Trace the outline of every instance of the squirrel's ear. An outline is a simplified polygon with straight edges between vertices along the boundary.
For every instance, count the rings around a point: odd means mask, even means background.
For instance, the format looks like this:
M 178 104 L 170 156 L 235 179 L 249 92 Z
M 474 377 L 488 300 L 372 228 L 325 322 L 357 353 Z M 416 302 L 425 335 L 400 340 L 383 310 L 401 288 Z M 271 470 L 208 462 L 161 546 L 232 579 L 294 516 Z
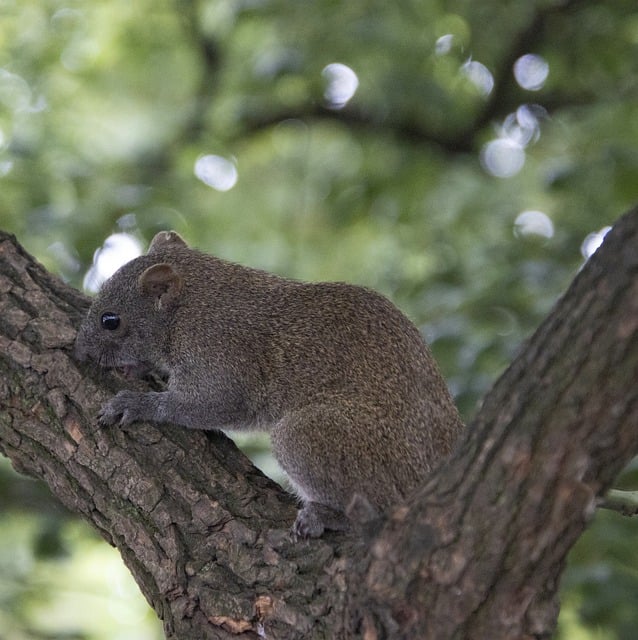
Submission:
M 143 295 L 148 295 L 155 298 L 155 305 L 158 310 L 169 307 L 177 300 L 181 291 L 183 283 L 183 279 L 171 265 L 164 263 L 160 263 L 147 268 L 140 276 L 138 281 L 140 289 Z
M 161 231 L 155 235 L 151 242 L 147 253 L 149 254 L 158 249 L 168 247 L 172 245 L 174 247 L 187 247 L 188 245 L 178 233 L 174 231 Z

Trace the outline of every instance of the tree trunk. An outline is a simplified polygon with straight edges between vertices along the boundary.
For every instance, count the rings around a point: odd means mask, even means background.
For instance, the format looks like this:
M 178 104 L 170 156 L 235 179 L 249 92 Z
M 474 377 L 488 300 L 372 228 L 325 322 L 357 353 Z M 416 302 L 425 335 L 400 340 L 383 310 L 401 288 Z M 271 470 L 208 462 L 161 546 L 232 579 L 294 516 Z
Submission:
M 94 524 L 109 542 L 117 546 L 148 600 L 164 622 L 167 638 L 201 640 L 211 638 L 429 638 L 433 639 L 542 638 L 553 633 L 558 610 L 556 592 L 567 553 L 594 513 L 596 502 L 638 448 L 638 213 L 637 209 L 621 219 L 546 320 L 492 390 L 456 451 L 411 499 L 364 539 L 332 533 L 319 540 L 292 542 L 287 534 L 296 510 L 292 498 L 256 470 L 225 436 L 168 426 L 142 425 L 113 429 L 98 429 L 94 416 L 101 403 L 120 387 L 116 377 L 77 365 L 71 354 L 72 342 L 89 300 L 45 272 L 8 235 L 0 235 L 0 448 L 18 470 L 43 479 L 66 506 Z

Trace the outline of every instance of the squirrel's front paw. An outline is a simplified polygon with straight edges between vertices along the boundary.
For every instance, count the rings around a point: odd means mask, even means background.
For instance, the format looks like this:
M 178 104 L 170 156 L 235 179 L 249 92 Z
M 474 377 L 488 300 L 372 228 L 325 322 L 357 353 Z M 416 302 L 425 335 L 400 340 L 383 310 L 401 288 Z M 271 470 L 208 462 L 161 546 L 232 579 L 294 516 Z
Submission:
M 141 411 L 143 404 L 140 397 L 142 394 L 138 392 L 124 390 L 119 392 L 112 398 L 103 405 L 98 414 L 98 420 L 101 426 L 109 426 L 119 423 L 122 427 L 144 419 Z

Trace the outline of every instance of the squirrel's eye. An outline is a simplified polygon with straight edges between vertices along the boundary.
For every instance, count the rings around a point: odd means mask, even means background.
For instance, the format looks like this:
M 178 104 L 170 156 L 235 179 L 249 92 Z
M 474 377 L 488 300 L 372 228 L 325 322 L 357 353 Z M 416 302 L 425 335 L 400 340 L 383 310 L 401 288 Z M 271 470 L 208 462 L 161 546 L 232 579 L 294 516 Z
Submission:
M 119 327 L 120 323 L 120 317 L 117 313 L 107 312 L 101 316 L 101 324 L 102 328 L 106 330 L 113 331 Z

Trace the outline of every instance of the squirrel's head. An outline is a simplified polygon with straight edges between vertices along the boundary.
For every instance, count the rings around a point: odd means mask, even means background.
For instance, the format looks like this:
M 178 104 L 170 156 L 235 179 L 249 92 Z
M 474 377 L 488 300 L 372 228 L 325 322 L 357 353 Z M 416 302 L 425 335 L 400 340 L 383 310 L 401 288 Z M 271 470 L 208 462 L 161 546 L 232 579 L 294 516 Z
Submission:
M 163 370 L 167 367 L 167 343 L 174 311 L 179 304 L 184 282 L 177 266 L 171 264 L 171 252 L 187 249 L 185 242 L 174 232 L 159 232 L 152 241 L 147 254 L 131 261 L 123 266 L 103 284 L 79 330 L 76 342 L 76 355 L 80 360 L 92 359 L 102 366 L 116 369 L 129 376 L 140 376 L 154 369 Z

